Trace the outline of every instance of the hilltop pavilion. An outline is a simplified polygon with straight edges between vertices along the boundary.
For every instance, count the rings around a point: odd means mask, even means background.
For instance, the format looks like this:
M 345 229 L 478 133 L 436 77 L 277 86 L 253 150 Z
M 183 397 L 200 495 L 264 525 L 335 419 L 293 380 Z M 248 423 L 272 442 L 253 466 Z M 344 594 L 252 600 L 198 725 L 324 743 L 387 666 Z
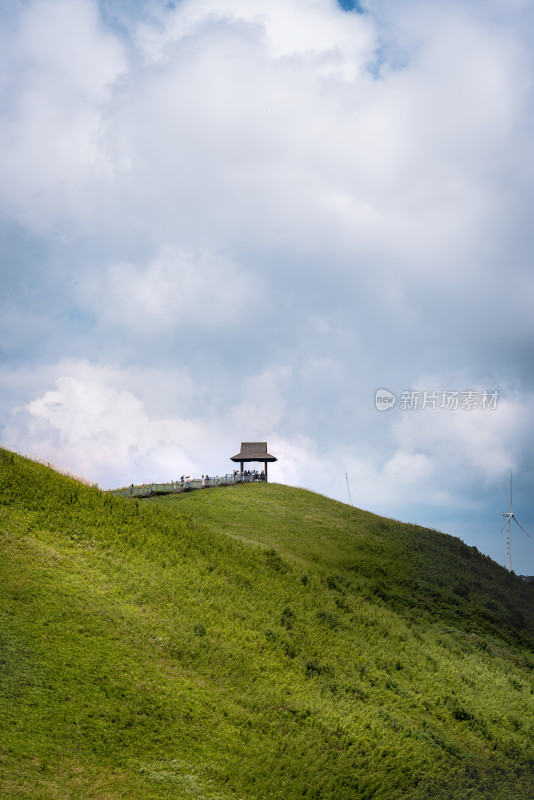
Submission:
M 239 453 L 231 457 L 231 461 L 240 463 L 240 472 L 243 473 L 243 465 L 247 462 L 263 462 L 264 466 L 265 480 L 267 483 L 267 462 L 276 462 L 277 458 L 267 452 L 267 442 L 242 442 Z

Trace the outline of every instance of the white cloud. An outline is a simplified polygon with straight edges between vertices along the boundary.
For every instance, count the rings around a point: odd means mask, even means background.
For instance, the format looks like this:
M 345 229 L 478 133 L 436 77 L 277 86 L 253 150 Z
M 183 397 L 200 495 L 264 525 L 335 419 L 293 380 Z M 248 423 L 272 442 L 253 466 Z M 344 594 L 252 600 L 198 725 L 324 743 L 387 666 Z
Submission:
M 111 166 L 100 148 L 103 111 L 111 96 L 111 88 L 126 68 L 123 49 L 116 38 L 104 30 L 100 23 L 95 5 L 89 0 L 39 0 L 21 7 L 14 36 L 5 30 L 0 59 L 6 77 L 0 89 L 3 107 L 0 140 L 0 201 L 8 212 L 39 228 L 47 226 L 60 215 L 92 210 L 85 192 L 95 176 L 108 180 Z
M 189 468 L 193 462 L 186 450 L 197 437 L 198 422 L 176 416 L 157 419 L 149 418 L 143 403 L 128 390 L 120 390 L 106 384 L 96 371 L 87 366 L 84 376 L 75 377 L 64 375 L 55 380 L 56 388 L 35 399 L 15 415 L 6 429 L 7 444 L 30 455 L 48 459 L 75 474 L 81 474 L 108 487 L 126 482 L 134 477 L 139 481 L 162 480 L 167 472 L 167 480 L 172 479 L 179 463 Z
M 257 301 L 257 278 L 249 272 L 245 273 L 227 258 L 206 252 L 195 253 L 167 247 L 146 265 L 138 266 L 128 263 L 112 264 L 104 274 L 97 272 L 85 276 L 79 291 L 81 302 L 104 319 L 139 335 L 164 333 L 187 326 L 196 328 L 215 329 L 227 326 L 239 326 L 248 321 Z
M 359 76 L 372 57 L 375 45 L 375 35 L 369 17 L 343 14 L 335 0 L 273 0 L 267 5 L 259 0 L 227 0 L 224 4 L 213 0 L 182 0 L 158 27 L 146 24 L 139 27 L 137 39 L 147 58 L 158 63 L 168 60 L 175 44 L 189 41 L 204 30 L 233 28 L 244 32 L 267 47 L 274 58 L 300 58 L 321 75 L 335 74 L 351 80 Z
M 288 366 L 265 370 L 260 374 L 245 379 L 239 390 L 239 396 L 235 398 L 235 404 L 229 413 L 234 429 L 242 429 L 244 441 L 254 441 L 262 438 L 266 430 L 275 430 L 282 422 L 287 413 L 286 402 L 287 391 L 286 387 L 292 371 Z
M 401 490 L 407 483 L 411 488 L 415 483 L 420 484 L 421 480 L 427 478 L 432 471 L 432 465 L 428 456 L 422 453 L 413 453 L 402 451 L 396 451 L 392 457 L 387 461 L 384 467 L 383 474 L 397 483 Z
M 130 209 L 139 223 L 168 238 L 172 229 L 177 235 L 210 241 L 254 239 L 258 246 L 271 247 L 278 243 L 298 252 L 368 260 L 381 270 L 425 277 L 430 273 L 446 284 L 479 271 L 485 236 L 491 235 L 503 212 L 502 178 L 519 156 L 509 145 L 510 136 L 516 136 L 520 150 L 529 144 L 521 132 L 531 91 L 528 51 L 506 33 L 484 24 L 466 12 L 426 14 L 420 23 L 419 55 L 402 70 L 386 70 L 379 81 L 366 70 L 378 37 L 377 27 L 369 15 L 343 15 L 329 3 L 244 4 L 240 3 L 180 3 L 152 33 L 166 59 L 136 82 L 136 94 L 122 93 L 113 123 L 114 153 L 129 153 L 134 204 Z M 320 74 L 324 55 L 337 41 L 342 53 L 350 40 L 355 71 L 350 79 Z M 306 52 L 306 58 L 281 58 L 287 38 L 287 55 Z
M 528 393 L 522 397 L 511 393 L 500 398 L 495 410 L 488 409 L 447 411 L 443 409 L 408 410 L 400 412 L 394 425 L 395 438 L 404 454 L 420 454 L 430 461 L 431 466 L 442 484 L 453 487 L 463 482 L 482 481 L 489 486 L 495 486 L 506 472 L 515 468 L 528 441 L 533 439 L 530 421 L 534 408 L 534 395 Z
M 513 149 L 508 142 L 523 127 L 532 87 L 528 51 L 505 30 L 499 30 L 465 10 L 444 11 L 442 5 L 419 16 L 407 8 L 417 32 L 417 55 L 402 71 L 385 68 L 379 81 L 367 70 L 380 41 L 380 27 L 373 15 L 343 14 L 333 1 L 301 2 L 184 1 L 162 12 L 157 22 L 139 24 L 136 46 L 152 49 L 154 64 L 139 62 L 135 50 L 127 64 L 116 35 L 106 32 L 89 0 L 68 3 L 40 0 L 25 13 L 10 52 L 19 51 L 20 77 L 13 85 L 18 100 L 5 121 L 4 203 L 38 217 L 43 224 L 65 212 L 105 231 L 142 231 L 155 248 L 216 249 L 253 242 L 257 248 L 280 247 L 292 253 L 334 255 L 332 269 L 365 261 L 382 272 L 434 278 L 446 284 L 479 270 L 481 247 L 503 212 L 502 178 L 528 140 L 520 135 Z M 324 66 L 338 64 L 325 78 Z

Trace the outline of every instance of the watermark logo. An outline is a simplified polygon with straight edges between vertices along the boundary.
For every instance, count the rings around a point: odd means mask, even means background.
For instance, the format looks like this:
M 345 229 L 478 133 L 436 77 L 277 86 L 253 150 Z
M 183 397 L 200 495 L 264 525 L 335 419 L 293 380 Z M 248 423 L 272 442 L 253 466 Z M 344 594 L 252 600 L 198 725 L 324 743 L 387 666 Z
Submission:
M 381 388 L 377 390 L 375 394 L 375 406 L 378 411 L 386 411 L 391 410 L 395 406 L 397 397 L 393 393 L 386 389 Z
M 499 391 L 477 390 L 467 390 L 463 391 L 451 390 L 442 391 L 432 390 L 403 390 L 400 394 L 399 409 L 403 411 L 410 410 L 420 410 L 469 411 L 476 410 L 483 411 L 496 409 L 499 397 Z M 390 391 L 382 388 L 377 390 L 375 394 L 375 406 L 378 411 L 384 411 L 391 410 L 397 402 L 397 397 Z

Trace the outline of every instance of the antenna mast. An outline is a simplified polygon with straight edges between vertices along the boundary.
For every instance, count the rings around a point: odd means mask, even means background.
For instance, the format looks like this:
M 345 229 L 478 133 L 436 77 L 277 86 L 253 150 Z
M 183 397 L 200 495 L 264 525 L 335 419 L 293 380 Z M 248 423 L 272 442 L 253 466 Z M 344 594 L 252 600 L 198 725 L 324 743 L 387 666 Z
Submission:
M 350 490 L 348 478 L 348 473 L 346 473 L 346 478 L 348 491 L 350 503 L 352 507 L 352 502 Z

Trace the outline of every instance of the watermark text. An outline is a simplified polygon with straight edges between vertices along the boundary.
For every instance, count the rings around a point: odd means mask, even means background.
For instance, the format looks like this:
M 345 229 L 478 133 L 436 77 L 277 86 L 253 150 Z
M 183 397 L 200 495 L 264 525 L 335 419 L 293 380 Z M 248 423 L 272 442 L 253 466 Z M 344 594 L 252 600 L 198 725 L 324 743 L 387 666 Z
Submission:
M 496 390 L 445 390 L 441 391 L 435 390 L 403 390 L 398 396 L 386 389 L 382 388 L 375 392 L 375 406 L 378 411 L 387 411 L 397 406 L 401 411 L 430 410 L 435 411 L 439 410 L 448 411 L 491 411 L 497 408 L 500 393 Z

